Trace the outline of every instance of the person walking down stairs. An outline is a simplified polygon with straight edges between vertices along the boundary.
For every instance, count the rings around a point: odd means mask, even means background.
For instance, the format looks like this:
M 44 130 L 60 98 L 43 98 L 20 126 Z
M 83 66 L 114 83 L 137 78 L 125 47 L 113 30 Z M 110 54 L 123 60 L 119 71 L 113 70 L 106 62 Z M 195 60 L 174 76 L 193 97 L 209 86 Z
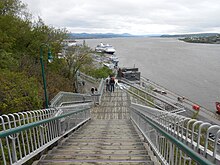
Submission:
M 110 76 L 110 83 L 109 81 L 110 85 L 110 92 L 114 92 L 115 80 L 116 79 L 112 76 L 111 78 Z

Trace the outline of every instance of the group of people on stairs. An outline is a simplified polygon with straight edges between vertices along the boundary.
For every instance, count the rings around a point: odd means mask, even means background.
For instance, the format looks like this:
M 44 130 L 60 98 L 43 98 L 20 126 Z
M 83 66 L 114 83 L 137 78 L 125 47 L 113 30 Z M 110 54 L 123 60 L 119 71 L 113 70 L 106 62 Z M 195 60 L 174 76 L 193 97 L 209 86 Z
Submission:
M 116 83 L 117 85 L 117 82 L 114 76 L 110 75 L 107 79 L 106 77 L 106 92 L 111 91 L 109 92 L 114 92 L 115 86 Z

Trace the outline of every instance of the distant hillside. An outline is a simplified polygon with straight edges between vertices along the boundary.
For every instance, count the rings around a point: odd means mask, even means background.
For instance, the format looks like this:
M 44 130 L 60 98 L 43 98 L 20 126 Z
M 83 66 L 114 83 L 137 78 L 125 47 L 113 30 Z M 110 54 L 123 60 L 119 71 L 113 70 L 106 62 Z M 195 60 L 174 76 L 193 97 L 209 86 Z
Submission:
M 215 36 L 219 34 L 217 33 L 200 33 L 196 34 L 183 34 L 169 35 L 170 34 L 166 35 L 162 35 L 159 37 L 175 37 L 179 38 L 194 37 L 206 37 Z
M 174 37 L 179 39 L 180 40 L 191 43 L 199 43 L 216 44 L 220 44 L 220 34 L 218 33 L 201 33 L 197 34 L 189 34 L 167 35 L 162 35 L 159 37 Z
M 217 33 L 206 33 L 190 34 L 177 34 L 173 35 L 167 34 L 162 35 L 158 34 L 154 34 L 140 35 L 134 35 L 127 33 L 120 34 L 110 33 L 69 33 L 69 38 L 74 39 L 87 39 L 104 38 L 109 38 L 126 37 L 170 37 L 181 38 L 198 37 L 206 37 L 215 36 L 219 34 Z
M 220 44 L 220 34 L 215 34 L 217 35 L 207 36 L 203 37 L 205 36 L 201 36 L 197 37 L 199 36 L 193 37 L 193 36 L 182 38 L 180 38 L 178 39 L 186 42 L 195 43 L 201 43 L 216 44 Z
M 77 39 L 88 39 L 92 38 L 90 39 L 97 38 L 109 38 L 124 37 L 131 37 L 135 36 L 127 33 L 120 34 L 108 33 L 70 33 L 69 36 L 70 38 Z

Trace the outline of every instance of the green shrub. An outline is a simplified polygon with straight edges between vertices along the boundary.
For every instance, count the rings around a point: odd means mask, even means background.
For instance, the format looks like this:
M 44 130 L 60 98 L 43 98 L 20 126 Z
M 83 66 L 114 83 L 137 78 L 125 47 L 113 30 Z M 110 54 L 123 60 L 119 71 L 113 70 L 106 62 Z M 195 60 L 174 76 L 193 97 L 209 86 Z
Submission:
M 39 90 L 38 84 L 35 78 L 28 78 L 25 74 L 21 73 L 14 72 L 7 70 L 0 70 L 0 113 L 3 114 L 12 113 L 20 111 L 28 110 L 39 109 L 42 107 L 42 98 L 40 98 L 39 94 L 40 88 Z
M 83 71 L 84 73 L 91 76 L 95 78 L 104 78 L 108 77 L 108 76 L 113 74 L 112 70 L 107 67 L 104 66 L 100 68 L 84 68 Z

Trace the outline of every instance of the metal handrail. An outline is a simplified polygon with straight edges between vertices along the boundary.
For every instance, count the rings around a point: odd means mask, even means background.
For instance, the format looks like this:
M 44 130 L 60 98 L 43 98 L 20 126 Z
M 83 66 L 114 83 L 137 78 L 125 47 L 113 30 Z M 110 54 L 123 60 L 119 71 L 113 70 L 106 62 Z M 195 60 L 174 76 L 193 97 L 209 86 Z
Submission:
M 58 93 L 50 102 L 50 107 L 59 107 L 65 102 L 70 102 L 68 103 L 72 102 L 74 105 L 74 101 L 75 103 L 82 102 L 91 102 L 93 101 L 91 97 L 91 95 L 87 94 L 83 94 L 68 92 L 62 92 L 62 91 Z
M 103 78 L 102 78 L 99 83 L 99 85 L 97 93 L 91 95 L 89 94 L 83 94 L 68 92 L 62 92 L 62 91 L 57 94 L 50 102 L 50 107 L 58 107 L 66 105 L 82 103 L 90 102 L 94 102 L 96 104 L 101 104 L 101 100 L 103 93 L 103 91 L 105 83 Z M 88 76 L 84 74 L 83 74 L 84 76 Z M 82 73 L 80 73 L 81 74 L 82 76 Z
M 96 83 L 100 81 L 100 79 L 97 79 L 93 77 L 89 76 L 82 72 L 79 72 L 81 78 L 82 77 L 84 79 L 93 83 Z
M 42 120 L 32 123 L 31 123 L 24 125 L 14 128 L 13 128 L 0 132 L 0 138 L 3 138 L 10 135 L 20 133 L 22 131 L 24 131 L 32 128 L 35 127 L 39 126 L 43 124 L 48 123 L 52 121 L 53 121 L 69 116 L 73 114 L 75 114 L 89 109 L 90 108 L 85 108 L 87 109 L 84 109 L 76 111 L 61 115 L 52 117 L 53 118 L 50 118 Z
M 93 102 L 96 104 L 100 105 L 101 104 L 101 100 L 103 93 L 105 83 L 103 77 L 100 81 L 97 91 L 95 91 L 93 95 L 92 93 L 91 95 L 93 99 Z
M 105 82 L 103 78 L 100 80 L 100 81 L 98 89 L 99 97 L 98 101 L 99 105 L 101 104 L 101 100 L 103 93 L 105 85 Z
M 71 132 L 79 127 L 86 122 L 91 118 L 90 114 L 90 110 L 93 104 L 89 103 L 84 103 L 82 104 L 76 104 L 69 106 L 65 106 L 57 108 L 53 108 L 42 110 L 30 111 L 26 112 L 22 112 L 0 116 L 0 125 L 1 129 L 0 136 L 0 152 L 2 156 L 0 162 L 0 164 L 21 164 L 27 161 L 53 144 Z
M 179 107 L 171 102 L 167 101 L 167 100 L 157 96 L 153 95 L 153 94 L 142 89 L 138 86 L 136 84 L 132 84 L 129 82 L 123 79 L 120 80 L 120 81 L 125 84 L 130 86 L 130 87 L 134 88 L 139 91 L 140 91 L 145 94 L 156 100 L 158 100 L 163 103 L 170 106 L 171 108 L 172 106 L 172 110 L 181 110 L 182 112 L 183 108 L 181 107 Z M 154 103 L 150 103 L 150 104 L 155 106 L 156 107 L 160 109 L 165 109 L 161 107 Z M 136 96 L 141 97 L 141 96 L 135 94 Z M 149 101 L 145 99 L 145 102 L 146 100 L 149 104 Z M 130 92 L 134 94 L 131 90 Z
M 190 119 L 186 117 L 168 112 L 162 111 L 158 109 L 136 104 L 131 104 L 131 118 L 140 130 L 144 136 L 149 143 L 162 164 L 177 164 L 180 158 L 185 161 L 188 161 L 189 165 L 193 161 L 199 164 L 205 164 L 209 165 L 213 164 L 220 164 L 220 157 L 219 153 L 217 154 L 216 150 L 218 146 L 219 134 L 220 130 L 220 126 L 213 126 L 204 122 L 195 120 L 196 119 Z M 209 138 L 209 133 L 211 132 L 215 135 L 215 139 L 213 140 Z M 206 140 L 201 144 L 202 137 Z M 202 133 L 201 129 L 202 130 L 206 130 L 207 129 L 206 133 Z M 188 156 L 182 156 L 183 153 Z
M 99 84 L 97 91 L 97 93 L 96 91 L 93 95 L 92 93 L 93 100 L 95 104 L 99 104 L 99 105 L 101 104 L 101 100 L 103 93 L 103 91 L 105 83 L 103 78 L 99 79 L 95 79 L 95 78 L 85 74 L 86 73 L 80 72 L 79 73 L 81 78 L 87 81 L 91 82 L 95 84 L 96 84 L 100 83 Z

